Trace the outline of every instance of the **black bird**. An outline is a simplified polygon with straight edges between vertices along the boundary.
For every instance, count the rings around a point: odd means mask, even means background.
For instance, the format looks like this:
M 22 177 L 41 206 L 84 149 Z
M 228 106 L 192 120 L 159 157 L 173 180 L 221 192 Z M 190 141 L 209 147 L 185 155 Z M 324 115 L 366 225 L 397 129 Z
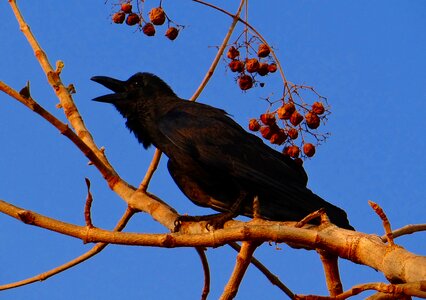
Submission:
M 343 228 L 352 229 L 343 210 L 327 202 L 307 189 L 307 176 L 303 168 L 297 164 L 290 158 L 265 145 L 261 139 L 245 130 L 228 116 L 225 111 L 211 106 L 181 99 L 173 91 L 162 79 L 150 73 L 137 73 L 125 81 L 103 76 L 95 76 L 90 79 L 115 92 L 92 100 L 113 104 L 126 120 L 126 125 L 146 149 L 152 144 L 163 152 L 169 158 L 167 166 L 170 174 L 181 191 L 196 205 L 212 208 L 222 213 L 212 224 L 221 226 L 225 221 L 239 215 L 253 217 L 253 199 L 257 197 L 256 214 L 265 219 L 281 221 L 299 221 L 311 212 L 324 208 L 332 223 Z

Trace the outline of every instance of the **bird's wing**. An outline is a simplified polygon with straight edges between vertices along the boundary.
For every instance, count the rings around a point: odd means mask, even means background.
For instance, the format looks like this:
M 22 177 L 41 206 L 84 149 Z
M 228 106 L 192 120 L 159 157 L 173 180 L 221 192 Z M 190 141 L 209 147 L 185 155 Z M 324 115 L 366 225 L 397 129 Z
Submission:
M 207 168 L 225 172 L 250 184 L 260 185 L 264 187 L 271 186 L 285 188 L 290 181 L 306 187 L 307 176 L 302 167 L 295 165 L 293 161 L 286 158 L 281 154 L 265 145 L 259 138 L 247 132 L 221 110 L 197 103 L 188 103 L 184 102 L 166 113 L 158 122 L 158 129 L 177 147 Z M 286 182 L 285 186 L 281 182 Z M 290 193 L 286 189 L 285 193 Z

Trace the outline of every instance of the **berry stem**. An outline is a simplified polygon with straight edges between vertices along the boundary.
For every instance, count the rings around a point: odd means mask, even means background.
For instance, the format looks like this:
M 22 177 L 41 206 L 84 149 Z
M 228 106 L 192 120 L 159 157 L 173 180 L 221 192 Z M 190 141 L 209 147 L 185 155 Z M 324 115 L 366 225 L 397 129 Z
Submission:
M 240 15 L 243 7 L 246 1 L 245 0 L 241 0 L 240 4 L 237 11 L 235 15 L 233 15 L 228 12 L 225 13 L 233 17 L 233 21 L 213 61 L 203 80 L 193 95 L 191 96 L 190 101 L 195 101 L 201 93 L 205 87 L 212 76 L 220 60 L 232 34 L 234 30 L 236 25 L 240 19 Z M 212 5 L 199 0 L 193 0 L 195 1 L 213 8 L 218 9 L 219 8 Z M 219 9 L 223 11 L 225 10 Z

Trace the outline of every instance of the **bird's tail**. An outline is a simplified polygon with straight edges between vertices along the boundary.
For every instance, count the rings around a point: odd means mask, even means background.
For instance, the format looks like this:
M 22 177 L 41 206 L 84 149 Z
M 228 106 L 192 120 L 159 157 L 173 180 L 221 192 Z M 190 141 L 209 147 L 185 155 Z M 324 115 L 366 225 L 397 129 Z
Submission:
M 289 196 L 281 198 L 274 195 L 270 197 L 260 196 L 259 199 L 260 215 L 266 219 L 278 221 L 299 221 L 311 213 L 324 207 L 324 209 L 331 222 L 339 227 L 352 230 L 355 230 L 349 223 L 346 212 L 342 209 L 326 201 L 312 192 L 308 188 L 303 188 L 291 196 L 291 200 L 287 198 Z M 317 219 L 309 223 L 320 223 Z

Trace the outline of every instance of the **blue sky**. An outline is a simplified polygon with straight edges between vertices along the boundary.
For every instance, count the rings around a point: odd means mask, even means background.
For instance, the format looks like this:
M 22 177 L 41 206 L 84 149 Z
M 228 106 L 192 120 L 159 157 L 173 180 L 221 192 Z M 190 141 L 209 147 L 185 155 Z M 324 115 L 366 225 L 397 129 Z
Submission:
M 249 10 L 250 21 L 275 48 L 290 82 L 309 84 L 328 99 L 332 112 L 326 130 L 332 133 L 327 143 L 319 148 L 315 157 L 305 162 L 310 188 L 322 197 L 346 210 L 353 226 L 364 232 L 381 235 L 383 231 L 380 221 L 368 205 L 368 199 L 380 203 L 395 229 L 408 224 L 425 222 L 426 192 L 425 129 L 426 69 L 426 5 L 424 1 L 331 1 L 251 1 Z M 89 101 L 106 90 L 88 79 L 95 75 L 105 75 L 125 79 L 137 71 L 153 72 L 162 78 L 183 98 L 189 98 L 201 81 L 230 23 L 230 18 L 190 1 L 163 1 L 163 6 L 171 18 L 186 27 L 176 41 L 170 42 L 160 34 L 153 38 L 148 38 L 128 26 L 111 24 L 109 16 L 114 9 L 103 1 L 74 3 L 42 0 L 36 2 L 22 1 L 20 8 L 52 63 L 60 59 L 66 63 L 61 77 L 66 84 L 73 83 L 77 89 L 74 99 L 98 145 L 105 146 L 108 157 L 123 178 L 135 186 L 139 183 L 152 157 L 153 149 L 145 151 L 128 132 L 121 117 L 112 107 Z M 83 210 L 86 193 L 84 177 L 90 178 L 94 197 L 93 220 L 97 227 L 112 228 L 125 209 L 125 203 L 109 190 L 99 174 L 73 145 L 43 120 L 12 99 L 0 93 L 0 199 L 67 222 L 84 224 Z M 175 299 L 198 299 L 203 279 L 199 260 L 194 249 L 158 249 L 134 247 L 110 246 L 100 254 L 89 261 L 44 282 L 2 292 L 2 299 Z M 0 265 L 0 284 L 22 279 L 50 269 L 79 255 L 91 247 L 74 239 L 22 224 L 6 216 L 0 216 Z M 1 41 L 0 80 L 19 90 L 30 79 L 33 98 L 64 121 L 63 112 L 55 108 L 57 101 L 15 20 L 6 0 L 0 3 L 0 35 Z M 327 294 L 321 264 L 316 252 L 264 245 L 256 251 L 256 256 L 296 293 Z M 243 126 L 266 109 L 265 102 L 259 99 L 279 90 L 279 75 L 268 76 L 265 87 L 241 92 L 222 62 L 199 100 L 226 110 Z M 169 177 L 163 159 L 149 190 L 168 202 L 181 213 L 206 214 L 209 210 L 196 207 L 181 194 Z M 212 274 L 212 288 L 209 300 L 220 295 L 233 267 L 236 254 L 228 247 L 207 250 Z M 282 298 L 281 292 L 273 286 L 254 268 L 249 268 L 236 299 Z M 384 280 L 382 275 L 367 267 L 341 261 L 341 274 L 345 289 L 359 283 Z M 129 224 L 128 231 L 165 232 L 148 216 L 139 213 Z M 425 233 L 399 238 L 397 243 L 418 254 L 425 254 Z M 225 8 L 235 11 L 237 1 L 229 1 Z

